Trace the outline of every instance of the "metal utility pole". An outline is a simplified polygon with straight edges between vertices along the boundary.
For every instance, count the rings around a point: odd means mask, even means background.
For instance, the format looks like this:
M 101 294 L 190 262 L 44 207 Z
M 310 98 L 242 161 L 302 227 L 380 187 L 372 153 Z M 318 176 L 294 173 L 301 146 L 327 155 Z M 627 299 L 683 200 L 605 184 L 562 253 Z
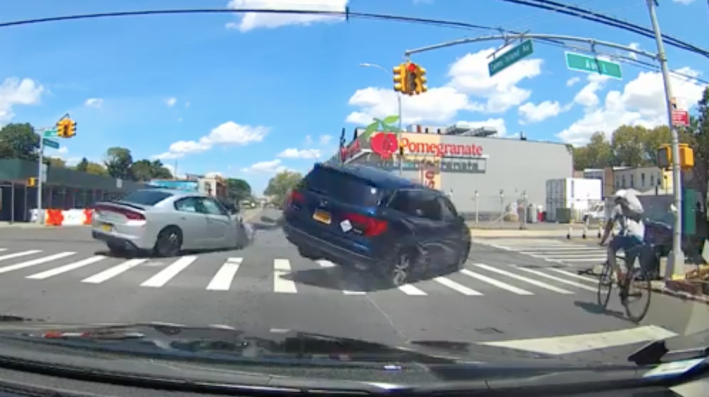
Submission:
M 677 129 L 673 125 L 672 120 L 673 106 L 671 82 L 664 45 L 655 10 L 657 4 L 657 0 L 646 0 L 656 40 L 657 48 L 657 58 L 660 63 L 663 78 L 668 116 L 668 121 L 671 132 L 672 165 L 673 183 L 673 201 L 677 212 L 675 218 L 673 228 L 673 238 L 672 253 L 668 259 L 668 263 L 664 278 L 671 280 L 675 274 L 684 274 L 684 254 L 682 250 L 682 190 L 679 147 L 679 138 Z
M 402 138 L 402 97 L 401 93 L 397 93 L 398 111 L 398 123 L 397 142 L 401 142 Z M 369 67 L 379 69 L 389 75 L 389 71 L 383 67 L 377 64 L 365 63 L 361 63 L 360 66 L 363 67 Z M 399 176 L 403 176 L 403 156 L 399 155 L 398 158 L 398 168 Z
M 43 162 L 44 140 L 44 133 L 45 129 L 41 129 L 39 132 L 39 137 L 40 141 L 39 145 L 38 168 L 37 195 L 37 223 L 42 224 L 44 220 L 43 213 L 43 206 L 42 199 L 43 187 L 44 171 Z

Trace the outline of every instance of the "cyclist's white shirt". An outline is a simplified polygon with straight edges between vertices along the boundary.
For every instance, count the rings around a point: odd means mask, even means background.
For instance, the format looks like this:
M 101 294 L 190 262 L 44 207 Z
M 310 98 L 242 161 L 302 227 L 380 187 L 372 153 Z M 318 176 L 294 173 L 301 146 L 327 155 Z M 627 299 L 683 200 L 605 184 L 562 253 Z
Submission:
M 611 216 L 620 223 L 621 231 L 621 235 L 636 237 L 640 240 L 644 240 L 645 232 L 645 226 L 642 217 L 644 209 L 640 201 L 635 194 L 628 190 L 626 197 L 628 204 L 628 210 L 626 210 L 620 205 L 616 205 Z

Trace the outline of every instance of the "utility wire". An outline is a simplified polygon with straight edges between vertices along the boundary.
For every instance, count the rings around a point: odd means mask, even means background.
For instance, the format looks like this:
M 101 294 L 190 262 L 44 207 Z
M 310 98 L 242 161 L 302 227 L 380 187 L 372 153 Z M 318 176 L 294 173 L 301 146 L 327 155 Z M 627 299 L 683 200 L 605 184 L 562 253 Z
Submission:
M 383 14 L 352 12 L 348 8 L 344 11 L 291 10 L 273 9 L 171 9 L 113 12 L 86 14 L 78 14 L 4 22 L 0 23 L 0 28 L 42 23 L 115 17 L 162 15 L 199 14 L 230 14 L 251 13 L 313 15 L 337 17 L 348 19 L 352 18 L 373 19 L 423 24 L 444 27 L 460 28 L 520 34 L 520 32 L 506 31 L 502 29 L 489 26 L 453 21 Z M 572 12 L 566 11 L 556 6 L 530 3 L 542 0 L 501 0 L 508 2 L 540 8 L 573 16 L 634 32 L 647 37 L 654 38 L 653 34 L 647 34 L 648 30 L 642 27 L 608 17 L 602 16 L 611 21 L 603 20 L 590 15 L 600 15 L 572 6 L 561 5 L 562 8 L 577 9 Z M 700 48 L 664 35 L 667 40 L 666 44 L 708 57 L 709 52 Z
M 651 39 L 655 39 L 654 32 L 647 28 L 589 10 L 549 0 L 501 0 L 511 3 L 539 8 L 599 23 L 635 33 Z M 709 51 L 703 49 L 665 34 L 661 34 L 666 44 L 709 57 Z

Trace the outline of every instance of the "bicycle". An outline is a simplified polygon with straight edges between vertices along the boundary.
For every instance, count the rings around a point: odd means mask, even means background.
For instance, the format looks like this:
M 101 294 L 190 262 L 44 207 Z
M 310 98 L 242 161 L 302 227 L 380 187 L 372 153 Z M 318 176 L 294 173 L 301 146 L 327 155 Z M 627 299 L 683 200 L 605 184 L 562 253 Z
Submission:
M 620 289 L 619 296 L 628 318 L 633 322 L 638 323 L 643 320 L 649 309 L 652 294 L 651 283 L 651 278 L 646 269 L 642 264 L 642 249 L 653 249 L 648 243 L 631 248 L 623 257 L 616 254 L 616 263 L 621 269 L 626 268 L 625 276 L 621 283 L 615 281 L 615 273 L 606 259 L 599 280 L 597 294 L 598 304 L 606 309 L 609 301 L 612 289 L 614 283 L 618 283 Z M 645 290 L 647 297 L 647 301 L 643 307 L 639 314 L 635 315 L 630 308 L 629 298 L 635 295 L 642 295 Z M 643 283 L 640 287 L 636 293 L 630 288 L 638 285 L 637 281 Z M 628 259 L 631 259 L 631 266 L 628 266 Z M 604 291 L 604 287 L 607 287 L 607 291 Z

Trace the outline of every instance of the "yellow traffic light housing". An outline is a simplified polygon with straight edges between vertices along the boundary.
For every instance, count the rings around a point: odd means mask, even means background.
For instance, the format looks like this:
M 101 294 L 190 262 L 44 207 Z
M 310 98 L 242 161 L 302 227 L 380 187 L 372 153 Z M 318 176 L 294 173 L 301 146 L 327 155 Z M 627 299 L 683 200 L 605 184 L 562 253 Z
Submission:
M 70 138 L 76 135 L 76 127 L 77 123 L 69 118 L 65 118 L 56 123 L 57 136 L 61 138 Z
M 416 65 L 417 70 L 416 74 L 415 83 L 415 90 L 416 94 L 421 94 L 427 92 L 427 86 L 426 69 L 418 65 Z
M 32 178 L 28 178 L 27 182 L 27 186 L 29 187 L 33 187 L 37 185 L 37 178 L 31 177 Z
M 394 84 L 394 90 L 403 93 L 407 92 L 406 77 L 405 65 L 401 64 L 393 68 L 393 72 L 394 74 L 393 78 Z
M 67 120 L 69 121 L 66 124 L 66 131 L 65 138 L 70 138 L 76 135 L 76 122 L 71 120 Z
M 411 62 L 407 62 L 405 66 L 405 72 L 406 90 L 403 92 L 408 95 L 413 95 L 416 91 L 416 81 L 418 66 Z
M 680 160 L 680 169 L 689 169 L 693 168 L 695 163 L 693 149 L 687 144 L 679 144 Z M 657 151 L 657 163 L 660 168 L 667 169 L 672 168 L 673 161 L 672 154 L 671 145 L 665 144 L 660 147 Z
M 56 125 L 57 136 L 61 138 L 62 138 L 66 137 L 68 128 L 67 129 L 66 119 L 61 119 L 63 120 L 58 121 Z

